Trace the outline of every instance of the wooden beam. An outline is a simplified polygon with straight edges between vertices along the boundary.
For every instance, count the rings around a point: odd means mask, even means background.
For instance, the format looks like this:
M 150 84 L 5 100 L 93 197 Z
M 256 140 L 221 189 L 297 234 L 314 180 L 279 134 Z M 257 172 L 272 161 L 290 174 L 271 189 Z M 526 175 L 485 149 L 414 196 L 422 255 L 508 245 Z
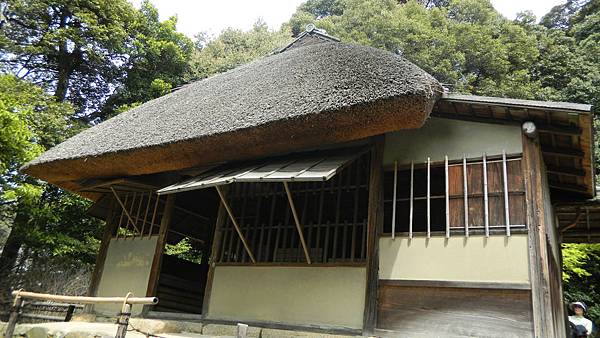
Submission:
M 233 212 L 228 203 L 222 190 L 220 186 L 215 186 L 221 200 L 231 220 L 233 225 L 241 240 L 244 247 L 252 262 L 252 263 L 256 263 L 256 260 L 246 240 L 245 236 L 244 236 L 238 223 L 233 214 Z
M 586 194 L 588 193 L 587 188 L 587 187 L 579 185 L 569 184 L 564 183 L 550 182 L 549 185 L 550 188 L 554 188 L 556 189 L 574 192 L 579 193 Z
M 585 177 L 586 173 L 583 169 L 578 169 L 570 167 L 555 166 L 549 165 L 548 164 L 546 172 L 549 173 L 560 175 L 570 176 L 581 177 Z
M 579 149 L 573 148 L 563 148 L 547 146 L 542 146 L 541 150 L 544 155 L 552 155 L 556 156 L 576 158 L 580 158 L 584 156 L 583 152 Z
M 546 178 L 543 174 L 543 160 L 538 136 L 533 139 L 523 134 L 522 138 L 523 148 L 523 176 L 525 181 L 526 199 L 526 208 L 528 231 L 530 277 L 532 290 L 531 290 L 534 330 L 534 336 L 539 338 L 546 337 L 555 337 L 553 322 L 554 322 L 550 289 L 550 278 L 547 241 L 547 227 L 552 225 L 547 224 L 545 216 L 544 186 Z M 555 320 L 562 320 L 561 317 Z
M 155 295 L 157 290 L 161 267 L 162 267 L 162 260 L 168 232 L 175 204 L 175 194 L 168 194 L 164 208 L 157 239 L 157 242 L 153 259 L 150 271 L 149 279 L 146 296 L 150 297 Z M 144 306 L 143 312 L 144 314 L 151 310 L 149 306 Z
M 370 173 L 368 197 L 367 240 L 366 272 L 367 280 L 365 294 L 365 305 L 363 319 L 363 334 L 374 334 L 377 321 L 377 316 L 378 304 L 377 300 L 378 294 L 379 240 L 379 236 L 382 230 L 383 222 L 383 154 L 385 139 L 382 134 L 373 138 L 374 144 L 371 152 L 370 167 Z
M 488 289 L 513 290 L 531 290 L 531 287 L 529 283 L 491 282 L 477 282 L 463 281 L 441 280 L 409 280 L 405 279 L 399 280 L 394 280 L 380 279 L 380 285 L 408 287 L 429 287 L 452 288 Z
M 304 236 L 302 226 L 299 219 L 293 199 L 289 186 L 288 182 L 283 182 L 290 206 L 295 223 L 300 239 L 302 247 L 304 251 L 305 257 L 308 264 L 311 264 L 311 260 Z
M 507 125 L 520 125 L 529 119 L 511 119 L 493 118 L 485 116 L 476 116 L 437 112 L 433 111 L 431 115 L 437 117 L 458 120 L 477 122 L 492 123 Z M 562 126 L 542 124 L 536 124 L 538 132 L 560 135 L 573 136 L 579 136 L 582 132 L 582 128 L 575 126 Z
M 574 221 L 570 224 L 560 229 L 561 232 L 564 232 L 576 226 L 579 222 L 583 214 L 581 211 L 581 209 L 578 209 L 576 217 Z M 587 209 L 586 210 L 587 212 Z
M 128 211 L 127 211 L 126 207 L 122 201 L 120 199 L 113 187 L 110 187 L 111 190 L 117 201 L 121 207 L 124 213 L 127 217 L 129 221 L 133 226 L 135 230 L 139 233 L 140 233 L 140 231 L 137 227 Z M 132 200 L 132 204 L 133 206 L 133 202 Z

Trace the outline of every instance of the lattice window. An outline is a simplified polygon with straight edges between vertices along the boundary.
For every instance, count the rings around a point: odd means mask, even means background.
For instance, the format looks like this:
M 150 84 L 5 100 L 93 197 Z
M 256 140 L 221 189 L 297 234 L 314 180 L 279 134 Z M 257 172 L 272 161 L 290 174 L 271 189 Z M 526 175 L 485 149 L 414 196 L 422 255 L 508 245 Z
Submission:
M 142 237 L 157 234 L 159 230 L 166 198 L 157 196 L 154 192 L 117 192 L 115 191 L 112 196 L 116 200 L 113 204 L 112 218 L 112 222 L 115 222 L 117 231 L 112 235 L 116 238 L 129 237 Z
M 290 188 L 306 242 L 309 255 L 313 264 L 324 263 L 349 263 L 364 262 L 366 255 L 366 235 L 368 206 L 369 156 L 368 153 L 355 160 L 327 182 L 289 182 Z M 227 198 L 243 233 L 258 263 L 305 263 L 306 260 L 283 183 L 236 183 L 230 185 Z M 217 261 L 223 263 L 249 263 L 250 260 L 238 235 L 229 218 L 223 228 L 220 253 Z
M 525 197 L 524 184 L 520 158 L 508 158 L 504 155 L 492 158 L 466 159 L 453 162 L 413 164 L 406 166 L 388 169 L 385 174 L 384 201 L 385 206 L 384 233 L 401 233 L 411 237 L 418 232 L 429 236 L 433 234 L 442 234 L 448 237 L 452 234 L 493 233 L 500 231 L 510 236 L 511 229 L 525 228 Z

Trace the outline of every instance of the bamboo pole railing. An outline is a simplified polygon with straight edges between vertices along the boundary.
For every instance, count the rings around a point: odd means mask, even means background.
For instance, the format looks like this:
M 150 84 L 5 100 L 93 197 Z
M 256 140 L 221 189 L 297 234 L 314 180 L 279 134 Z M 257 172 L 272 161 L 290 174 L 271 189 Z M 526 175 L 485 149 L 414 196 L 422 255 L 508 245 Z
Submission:
M 50 301 L 74 304 L 123 304 L 117 320 L 118 327 L 115 338 L 124 338 L 126 334 L 131 312 L 132 305 L 137 304 L 144 304 L 155 305 L 159 301 L 157 297 L 133 297 L 130 292 L 124 297 L 101 297 L 73 296 L 46 294 L 30 292 L 20 290 L 11 292 L 14 300 L 4 336 L 6 338 L 13 338 L 14 330 L 16 325 L 25 299 Z

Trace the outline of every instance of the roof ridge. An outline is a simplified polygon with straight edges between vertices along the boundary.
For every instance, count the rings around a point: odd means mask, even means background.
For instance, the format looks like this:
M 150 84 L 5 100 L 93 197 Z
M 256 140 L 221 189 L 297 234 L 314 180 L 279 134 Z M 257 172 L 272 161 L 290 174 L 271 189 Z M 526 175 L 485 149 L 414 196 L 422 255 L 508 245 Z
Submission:
M 325 30 L 317 28 L 314 24 L 311 23 L 306 26 L 305 30 L 301 33 L 291 42 L 289 44 L 278 51 L 275 54 L 284 52 L 295 47 L 298 43 L 308 38 L 315 38 L 319 40 L 323 40 L 323 42 L 340 42 L 342 41 L 338 38 L 327 34 Z

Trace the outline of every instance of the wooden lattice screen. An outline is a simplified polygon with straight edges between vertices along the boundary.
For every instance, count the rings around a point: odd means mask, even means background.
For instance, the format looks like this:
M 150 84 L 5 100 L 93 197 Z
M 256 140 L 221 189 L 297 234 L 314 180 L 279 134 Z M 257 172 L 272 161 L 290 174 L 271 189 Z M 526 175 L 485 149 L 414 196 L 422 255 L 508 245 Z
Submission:
M 496 233 L 500 230 L 509 236 L 511 229 L 525 228 L 525 192 L 520 158 L 508 158 L 505 156 L 493 158 L 465 159 L 457 163 L 427 163 L 389 170 L 385 174 L 384 200 L 385 206 L 384 233 L 391 234 L 393 225 L 396 233 L 405 234 L 409 236 L 420 233 L 430 236 L 434 234 L 443 234 L 448 237 L 451 233 L 468 235 L 473 232 L 489 234 Z M 395 211 L 393 203 L 395 197 L 396 203 Z M 394 185 L 397 191 L 394 195 Z
M 369 155 L 365 154 L 357 159 L 328 181 L 318 182 L 293 182 L 289 184 L 299 216 L 311 261 L 315 263 L 355 263 L 364 262 L 366 255 L 366 231 L 368 200 Z M 305 257 L 284 187 L 281 183 L 237 183 L 231 185 L 227 197 L 230 202 L 236 218 L 258 263 L 305 263 Z M 237 233 L 229 220 L 223 227 L 220 255 L 217 260 L 221 263 L 246 263 L 250 261 Z

